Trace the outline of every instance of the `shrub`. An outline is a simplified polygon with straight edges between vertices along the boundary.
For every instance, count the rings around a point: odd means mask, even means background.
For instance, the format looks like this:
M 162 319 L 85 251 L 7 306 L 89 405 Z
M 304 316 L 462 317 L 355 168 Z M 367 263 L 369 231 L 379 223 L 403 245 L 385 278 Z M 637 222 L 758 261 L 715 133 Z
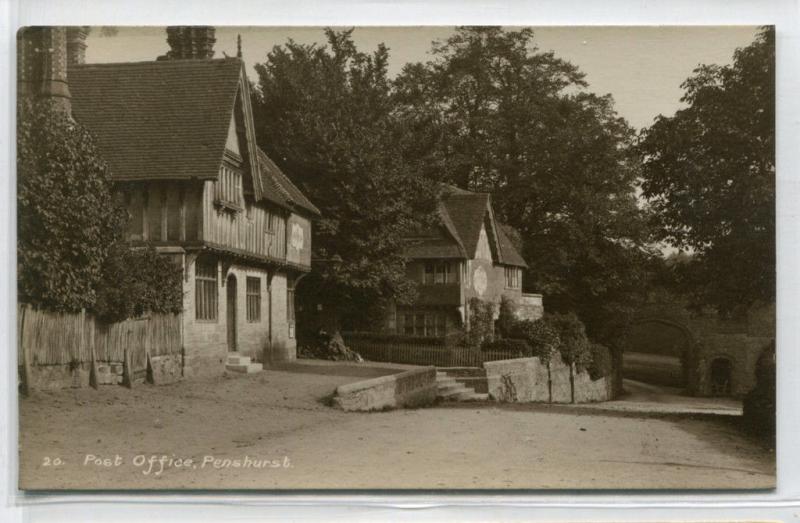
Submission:
M 590 343 L 589 347 L 590 349 L 591 361 L 587 369 L 590 375 L 593 380 L 612 375 L 613 371 L 613 359 L 611 351 L 608 347 L 597 343 Z
M 776 378 L 775 343 L 773 340 L 762 352 L 757 362 L 755 371 L 756 379 L 756 385 L 745 397 L 743 403 L 743 422 L 749 431 L 768 438 L 774 438 L 776 426 Z
M 559 341 L 558 349 L 564 362 L 569 365 L 574 364 L 578 370 L 584 370 L 588 368 L 591 363 L 591 356 L 590 343 L 586 334 L 584 325 L 575 314 L 571 313 L 565 314 L 548 314 L 542 319 L 546 322 L 558 333 Z
M 124 211 L 113 202 L 111 182 L 107 167 L 97 151 L 89 132 L 49 101 L 22 100 L 18 105 L 17 149 L 18 287 L 20 301 L 59 311 L 72 311 L 93 307 L 104 262 L 112 245 L 121 235 L 125 219 Z
M 497 322 L 497 333 L 500 336 L 505 338 L 512 337 L 512 333 L 518 320 L 517 315 L 517 304 L 512 300 L 502 295 L 499 307 L 499 314 Z
M 540 319 L 535 321 L 525 320 L 519 321 L 515 323 L 511 333 L 514 338 L 525 340 L 529 348 L 530 352 L 526 353 L 526 356 L 535 356 L 545 363 L 549 362 L 552 354 L 556 352 L 560 344 L 560 340 L 558 332 L 544 319 Z
M 479 349 L 485 341 L 493 339 L 495 303 L 489 301 L 485 301 L 478 298 L 472 298 L 469 302 L 470 326 L 469 332 L 466 334 L 464 342 L 467 347 L 475 349 Z
M 167 256 L 158 254 L 152 247 L 132 249 L 125 243 L 117 242 L 111 249 L 103 265 L 102 277 L 97 293 L 97 299 L 93 311 L 104 321 L 113 322 L 150 313 L 177 313 L 182 311 L 183 299 L 181 279 L 182 275 L 182 267 Z
M 532 348 L 524 339 L 502 338 L 486 342 L 481 346 L 481 350 L 485 352 L 489 351 L 506 352 L 518 355 L 519 357 L 532 355 Z

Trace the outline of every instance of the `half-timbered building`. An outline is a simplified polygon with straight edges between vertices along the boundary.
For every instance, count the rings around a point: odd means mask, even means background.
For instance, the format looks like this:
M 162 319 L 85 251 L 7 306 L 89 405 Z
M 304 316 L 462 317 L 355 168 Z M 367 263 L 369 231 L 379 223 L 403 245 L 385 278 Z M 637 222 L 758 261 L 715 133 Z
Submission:
M 439 224 L 406 239 L 406 276 L 417 283 L 417 298 L 412 305 L 391 307 L 386 326 L 388 331 L 406 335 L 440 337 L 464 328 L 469 329 L 470 303 L 474 297 L 498 305 L 504 297 L 515 303 L 518 317 L 537 320 L 543 314 L 542 295 L 522 292 L 522 277 L 526 264 L 506 233 L 502 224 L 496 219 L 489 194 L 472 192 L 445 185 L 438 206 Z
M 158 60 L 133 63 L 84 64 L 72 59 L 67 73 L 73 117 L 93 132 L 99 150 L 107 162 L 117 191 L 129 214 L 128 237 L 133 244 L 151 245 L 183 266 L 185 374 L 194 375 L 221 372 L 227 361 L 240 370 L 247 370 L 247 358 L 260 363 L 292 359 L 296 356 L 294 301 L 294 286 L 310 268 L 311 223 L 318 210 L 256 144 L 248 80 L 241 58 L 213 59 L 214 28 L 169 28 L 170 51 Z

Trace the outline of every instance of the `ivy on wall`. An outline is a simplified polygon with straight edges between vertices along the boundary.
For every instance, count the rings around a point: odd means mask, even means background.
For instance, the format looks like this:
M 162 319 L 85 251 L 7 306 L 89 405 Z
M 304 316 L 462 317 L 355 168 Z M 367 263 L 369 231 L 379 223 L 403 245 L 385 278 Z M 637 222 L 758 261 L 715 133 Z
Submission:
M 181 268 L 152 249 L 131 249 L 123 237 L 128 214 L 115 201 L 110 173 L 89 132 L 51 101 L 39 99 L 22 99 L 18 105 L 17 137 L 17 268 L 19 301 L 50 310 L 69 312 L 87 308 L 110 322 L 150 312 L 178 312 L 182 309 Z

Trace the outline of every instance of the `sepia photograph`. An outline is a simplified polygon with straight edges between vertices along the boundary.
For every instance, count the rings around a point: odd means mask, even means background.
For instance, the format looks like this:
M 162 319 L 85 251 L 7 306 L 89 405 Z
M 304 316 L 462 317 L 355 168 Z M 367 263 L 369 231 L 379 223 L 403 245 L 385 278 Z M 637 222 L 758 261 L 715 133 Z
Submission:
M 26 26 L 16 35 L 16 235 L 19 488 L 24 491 L 315 491 L 770 490 L 776 487 L 776 355 L 775 30 L 773 26 L 469 26 L 243 27 L 189 26 Z

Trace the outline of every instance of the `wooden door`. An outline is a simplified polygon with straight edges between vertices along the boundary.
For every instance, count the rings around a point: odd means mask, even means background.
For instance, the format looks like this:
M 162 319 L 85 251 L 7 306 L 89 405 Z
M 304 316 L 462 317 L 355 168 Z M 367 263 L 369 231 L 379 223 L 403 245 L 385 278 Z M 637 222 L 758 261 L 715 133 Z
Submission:
M 237 319 L 238 315 L 237 306 L 237 281 L 234 275 L 228 276 L 226 285 L 227 289 L 227 313 L 226 317 L 227 325 L 227 336 L 228 350 L 234 353 L 237 349 Z

